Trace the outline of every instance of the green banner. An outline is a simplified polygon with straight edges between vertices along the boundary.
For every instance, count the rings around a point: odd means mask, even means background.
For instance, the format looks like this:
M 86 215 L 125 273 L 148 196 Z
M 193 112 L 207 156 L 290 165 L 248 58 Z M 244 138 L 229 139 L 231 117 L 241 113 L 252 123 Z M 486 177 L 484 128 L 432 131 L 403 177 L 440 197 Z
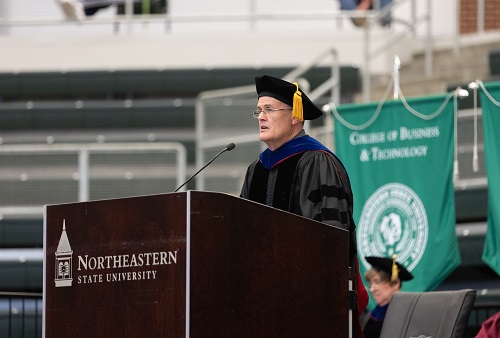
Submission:
M 345 165 L 350 176 L 354 197 L 354 216 L 357 226 L 357 243 L 362 275 L 370 266 L 365 259 L 366 256 L 390 257 L 397 253 L 397 261 L 403 265 L 414 275 L 414 279 L 403 284 L 403 291 L 429 291 L 439 285 L 461 262 L 455 230 L 455 216 L 453 176 L 454 150 L 454 99 L 451 93 L 447 95 L 413 99 L 406 101 L 388 101 L 383 104 L 354 104 L 339 106 L 334 112 L 336 153 Z
M 482 258 L 484 262 L 492 268 L 496 273 L 500 275 L 500 168 L 500 153 L 499 149 L 500 145 L 500 83 L 492 83 L 481 86 L 480 96 L 482 109 L 482 113 L 484 133 L 484 148 L 488 186 L 488 215 L 487 213 L 488 224 Z

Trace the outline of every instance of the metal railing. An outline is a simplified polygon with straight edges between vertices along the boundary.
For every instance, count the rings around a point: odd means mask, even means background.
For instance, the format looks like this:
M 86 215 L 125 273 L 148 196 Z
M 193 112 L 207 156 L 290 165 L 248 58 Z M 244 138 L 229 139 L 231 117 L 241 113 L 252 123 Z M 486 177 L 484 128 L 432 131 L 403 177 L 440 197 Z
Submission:
M 68 21 L 54 14 L 46 16 L 37 14 L 23 15 L 21 10 L 12 10 L 24 0 L 3 0 L 0 4 L 0 35 L 10 36 L 14 28 L 26 28 L 35 33 L 41 27 L 55 26 L 68 33 L 72 27 L 76 37 L 76 31 L 83 31 L 86 26 L 103 26 L 116 34 L 120 33 L 123 26 L 126 34 L 132 33 L 134 29 L 147 27 L 152 31 L 158 32 L 154 27 L 161 26 L 164 33 L 175 34 L 179 27 L 193 26 L 198 28 L 200 24 L 206 29 L 212 25 L 224 31 L 235 24 L 249 31 L 258 31 L 260 26 L 283 30 L 281 23 L 293 22 L 295 27 L 302 22 L 315 23 L 319 29 L 327 23 L 337 23 L 337 27 L 342 30 L 342 21 L 365 17 L 367 23 L 363 28 L 364 35 L 359 41 L 363 49 L 363 101 L 368 101 L 370 96 L 371 63 L 388 49 L 409 36 L 415 37 L 419 26 L 425 24 L 425 36 L 421 39 L 425 41 L 425 75 L 430 76 L 433 71 L 433 37 L 431 0 L 426 0 L 425 13 L 419 15 L 416 0 L 395 0 L 381 10 L 363 11 L 342 11 L 337 9 L 334 1 L 328 1 L 328 6 L 320 2 L 308 6 L 306 10 L 298 5 L 274 7 L 263 0 L 249 0 L 237 6 L 231 6 L 231 10 L 204 13 L 196 10 L 169 10 L 163 14 L 134 15 L 131 0 L 125 0 L 125 15 L 119 14 L 76 22 Z M 393 15 L 392 25 L 401 28 L 388 30 L 386 39 L 374 46 L 372 27 L 382 18 L 391 12 L 398 12 L 398 16 Z M 447 18 L 454 27 L 453 45 L 454 51 L 458 54 L 460 47 L 460 4 L 456 4 L 456 12 Z M 477 32 L 481 35 L 485 30 L 485 0 L 477 0 Z M 399 15 L 407 6 L 410 11 L 403 15 Z M 33 7 L 33 2 L 27 2 L 26 8 Z M 52 2 L 55 7 L 55 0 L 44 0 Z M 287 11 L 279 10 L 287 6 Z
M 276 7 L 263 0 L 250 0 L 237 6 L 231 5 L 231 9 L 222 11 L 223 13 L 210 12 L 203 14 L 195 10 L 189 12 L 176 10 L 162 14 L 133 15 L 132 1 L 125 1 L 125 15 L 116 15 L 75 22 L 69 22 L 61 18 L 53 17 L 33 17 L 23 18 L 11 16 L 9 8 L 13 7 L 13 0 L 3 0 L 4 16 L 0 16 L 0 34 L 7 35 L 12 35 L 12 29 L 22 27 L 34 29 L 38 27 L 56 26 L 67 32 L 72 32 L 77 35 L 76 30 L 80 30 L 79 34 L 90 26 L 98 26 L 111 27 L 116 35 L 125 27 L 124 34 L 131 34 L 137 29 L 147 27 L 151 31 L 158 32 L 158 26 L 162 26 L 165 33 L 171 35 L 179 31 L 183 31 L 184 27 L 202 27 L 203 31 L 210 31 L 212 26 L 221 31 L 231 31 L 236 24 L 239 29 L 254 32 L 265 30 L 283 30 L 288 31 L 302 24 L 320 30 L 336 25 L 340 30 L 344 30 L 342 23 L 356 18 L 365 18 L 367 23 L 362 28 L 363 33 L 358 41 L 363 51 L 363 79 L 362 88 L 364 102 L 368 101 L 370 96 L 371 63 L 389 48 L 393 46 L 409 36 L 415 36 L 417 28 L 421 23 L 427 23 L 426 50 L 426 74 L 432 73 L 432 34 L 430 22 L 430 0 L 427 0 L 426 14 L 418 18 L 416 0 L 395 0 L 380 10 L 356 11 L 339 10 L 335 1 L 328 1 L 328 5 L 321 2 L 316 5 L 306 6 L 299 4 L 288 6 L 290 2 L 284 2 L 281 7 Z M 398 26 L 399 30 L 389 29 L 383 33 L 387 35 L 382 42 L 374 47 L 374 26 L 389 13 L 398 10 L 405 10 L 401 7 L 409 7 L 409 12 L 400 17 L 393 16 L 392 25 Z M 288 11 L 282 10 L 285 5 Z M 324 43 L 326 48 L 330 43 Z
M 250 117 L 250 113 L 255 107 L 256 101 L 255 86 L 246 86 L 221 90 L 202 92 L 197 99 L 196 112 L 197 166 L 199 167 L 216 152 L 230 142 L 235 142 L 237 147 L 226 160 L 219 159 L 221 177 L 225 177 L 222 184 L 217 182 L 217 174 L 207 178 L 202 174 L 197 182 L 197 189 L 205 189 L 221 191 L 236 194 L 240 192 L 236 190 L 242 186 L 246 166 L 255 160 L 260 152 L 265 148 L 263 143 L 259 141 L 256 126 L 256 121 Z M 484 145 L 481 109 L 460 109 L 456 112 L 457 116 L 457 170 L 454 180 L 455 190 L 478 189 L 483 189 L 487 187 L 487 182 L 484 158 Z M 310 91 L 305 87 L 309 97 L 321 107 L 321 99 L 325 99 L 326 94 L 328 102 L 338 102 L 339 89 L 338 76 L 338 68 L 335 51 L 330 51 L 315 59 L 319 62 L 323 57 L 332 56 L 332 75 L 329 80 Z M 324 125 L 311 127 L 308 123 L 305 127 L 308 133 L 334 151 L 335 147 L 332 136 L 334 132 L 333 117 L 330 113 L 325 113 Z M 300 80 L 300 76 L 317 64 L 315 61 L 293 71 L 284 77 L 289 80 Z M 227 179 L 229 168 L 228 163 L 232 163 L 232 169 L 235 173 L 232 181 Z M 237 166 L 234 161 L 239 161 Z
M 48 204 L 79 202 L 91 200 L 170 192 L 185 181 L 186 173 L 186 149 L 180 142 L 159 142 L 155 143 L 76 144 L 0 145 L 0 189 L 2 193 L 0 200 L 0 218 L 11 217 L 18 215 L 40 217 L 43 211 L 42 206 Z

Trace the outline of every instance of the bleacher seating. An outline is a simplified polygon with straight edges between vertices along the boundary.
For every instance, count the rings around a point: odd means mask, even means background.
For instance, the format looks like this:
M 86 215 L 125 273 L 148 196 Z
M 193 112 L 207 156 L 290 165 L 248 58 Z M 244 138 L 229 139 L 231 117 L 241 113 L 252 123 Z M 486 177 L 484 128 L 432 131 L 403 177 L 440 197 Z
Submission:
M 33 143 L 46 143 L 49 135 L 53 142 L 84 142 L 95 141 L 99 135 L 104 135 L 106 141 L 127 142 L 145 140 L 145 135 L 154 131 L 156 141 L 178 141 L 184 144 L 188 151 L 188 160 L 193 172 L 195 160 L 195 104 L 197 95 L 203 91 L 252 84 L 254 75 L 263 74 L 282 76 L 290 72 L 289 67 L 258 69 L 249 68 L 239 69 L 132 70 L 108 71 L 25 73 L 0 73 L 0 144 Z M 481 260 L 482 247 L 484 242 L 484 231 L 473 232 L 486 224 L 487 188 L 473 188 L 457 189 L 455 196 L 457 228 L 462 264 L 443 284 L 441 288 L 460 287 L 462 282 L 487 288 L 495 282 L 497 277 Z M 40 292 L 42 288 L 42 261 L 32 259 L 33 250 L 41 251 L 43 240 L 43 223 L 40 217 L 0 218 L 0 251 L 18 250 L 19 255 L 0 260 L 0 290 Z M 358 68 L 347 66 L 341 68 L 341 103 L 351 102 L 353 96 L 361 89 Z M 313 88 L 330 77 L 330 68 L 318 67 L 304 75 Z M 471 109 L 471 96 L 466 100 L 459 101 L 460 109 Z M 457 85 L 450 84 L 453 90 Z M 465 83 L 460 85 L 467 90 Z
M 201 91 L 253 84 L 255 74 L 269 74 L 281 76 L 289 72 L 292 68 L 265 68 L 257 70 L 249 68 L 239 69 L 187 70 L 133 70 L 74 72 L 16 73 L 0 73 L 0 131 L 77 130 L 135 130 L 143 128 L 160 128 L 171 130 L 182 128 L 194 130 L 194 106 L 196 97 Z M 359 91 L 360 85 L 359 73 L 357 67 L 341 67 L 341 97 L 344 102 L 349 102 L 353 94 Z M 304 76 L 313 87 L 330 77 L 330 68 L 320 67 L 309 71 Z
M 255 75 L 268 74 L 282 77 L 294 68 L 288 67 L 274 67 L 272 68 L 202 69 L 144 70 L 90 71 L 17 73 L 0 73 L 0 102 L 30 100 L 51 100 L 118 99 L 162 98 L 195 98 L 201 91 L 248 85 L 253 84 Z M 358 68 L 351 66 L 342 66 L 340 71 L 342 95 L 347 96 L 360 91 L 360 81 Z M 329 78 L 331 74 L 329 67 L 317 67 L 307 72 L 304 76 L 313 87 Z

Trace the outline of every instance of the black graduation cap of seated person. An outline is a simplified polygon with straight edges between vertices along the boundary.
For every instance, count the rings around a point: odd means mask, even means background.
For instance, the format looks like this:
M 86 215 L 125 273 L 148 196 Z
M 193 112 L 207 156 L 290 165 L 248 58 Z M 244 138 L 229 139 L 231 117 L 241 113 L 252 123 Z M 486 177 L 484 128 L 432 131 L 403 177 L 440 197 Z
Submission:
M 365 258 L 376 270 L 380 270 L 386 272 L 390 276 L 392 281 L 399 279 L 402 281 L 407 281 L 413 279 L 413 275 L 402 265 L 395 261 L 395 258 L 377 257 L 370 256 Z M 394 262 L 397 267 L 396 277 L 393 273 L 394 266 Z
M 296 83 L 291 83 L 281 79 L 266 75 L 255 77 L 256 89 L 259 98 L 265 96 L 272 97 L 288 105 L 293 108 L 293 116 L 302 121 L 305 120 L 313 120 L 323 115 L 323 113 L 301 90 Z

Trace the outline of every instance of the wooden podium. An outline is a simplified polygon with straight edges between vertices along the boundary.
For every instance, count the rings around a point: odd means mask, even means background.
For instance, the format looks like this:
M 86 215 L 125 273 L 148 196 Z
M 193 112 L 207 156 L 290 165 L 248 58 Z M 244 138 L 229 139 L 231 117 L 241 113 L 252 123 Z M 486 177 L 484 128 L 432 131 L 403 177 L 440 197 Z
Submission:
M 67 338 L 208 337 L 348 337 L 348 232 L 343 230 L 227 194 L 195 191 L 189 192 L 46 206 L 44 216 L 44 338 Z

